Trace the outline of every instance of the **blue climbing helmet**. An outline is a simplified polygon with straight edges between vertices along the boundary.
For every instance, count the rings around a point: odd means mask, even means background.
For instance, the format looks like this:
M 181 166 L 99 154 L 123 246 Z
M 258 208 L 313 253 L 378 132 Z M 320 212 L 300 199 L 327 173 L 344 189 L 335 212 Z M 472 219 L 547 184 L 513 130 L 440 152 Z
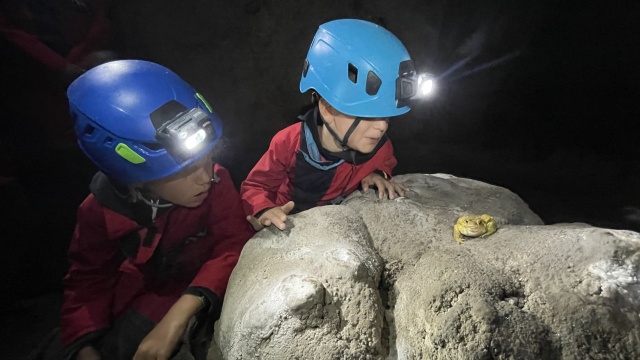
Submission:
M 103 64 L 89 70 L 74 81 L 67 90 L 71 115 L 75 122 L 75 130 L 80 148 L 97 166 L 101 171 L 118 182 L 125 185 L 150 181 L 163 178 L 185 169 L 212 151 L 222 134 L 222 123 L 201 94 L 197 93 L 193 88 L 172 71 L 160 65 L 151 62 L 138 60 L 119 60 Z
M 328 22 L 320 26 L 314 37 L 304 64 L 299 90 L 303 93 L 311 89 L 315 91 L 333 107 L 342 113 L 356 117 L 383 118 L 400 115 L 408 112 L 410 108 L 405 100 L 412 96 L 410 86 L 404 79 L 409 79 L 415 75 L 415 68 L 406 48 L 396 36 L 382 27 L 367 21 L 352 19 L 341 19 Z

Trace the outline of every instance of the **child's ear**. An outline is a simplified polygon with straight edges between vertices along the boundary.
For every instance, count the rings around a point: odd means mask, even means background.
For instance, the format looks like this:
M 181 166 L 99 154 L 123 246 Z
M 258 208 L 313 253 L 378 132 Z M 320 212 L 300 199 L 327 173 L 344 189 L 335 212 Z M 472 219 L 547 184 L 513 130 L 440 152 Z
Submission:
M 343 114 L 328 103 L 328 102 L 323 99 L 320 100 L 325 104 L 326 110 L 332 117 L 335 117 L 341 115 Z
M 323 98 L 319 98 L 319 106 L 322 108 L 328 109 L 327 110 L 332 108 L 330 104 Z
M 330 123 L 335 115 L 335 111 L 336 111 L 327 101 L 322 98 L 320 98 L 319 105 L 319 110 L 321 115 L 325 120 L 326 121 Z

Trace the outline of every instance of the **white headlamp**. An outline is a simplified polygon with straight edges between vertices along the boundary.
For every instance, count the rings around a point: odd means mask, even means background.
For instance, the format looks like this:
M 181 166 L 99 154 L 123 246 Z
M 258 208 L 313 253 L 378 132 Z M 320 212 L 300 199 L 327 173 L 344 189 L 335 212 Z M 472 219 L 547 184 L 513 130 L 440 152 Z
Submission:
M 209 138 L 215 137 L 212 124 L 208 115 L 201 108 L 195 108 L 177 116 L 172 120 L 164 124 L 157 130 L 156 137 L 168 150 L 181 154 L 184 153 L 188 154 L 194 151 L 206 140 L 214 140 Z
M 412 60 L 408 60 L 400 63 L 399 77 L 396 80 L 396 93 L 397 107 L 407 106 L 413 100 L 428 98 L 434 94 L 436 85 L 433 75 L 426 73 L 417 74 L 414 66 Z
M 419 74 L 417 84 L 418 89 L 416 93 L 412 98 L 424 98 L 432 96 L 435 92 L 435 81 L 434 77 L 430 73 Z

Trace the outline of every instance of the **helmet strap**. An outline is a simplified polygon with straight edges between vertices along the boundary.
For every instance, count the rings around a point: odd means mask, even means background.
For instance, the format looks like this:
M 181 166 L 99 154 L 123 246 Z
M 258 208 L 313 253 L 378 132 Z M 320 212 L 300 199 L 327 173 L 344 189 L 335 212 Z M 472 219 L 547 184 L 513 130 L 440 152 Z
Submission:
M 135 197 L 153 208 L 165 208 L 175 205 L 169 202 L 165 203 L 160 203 L 160 199 L 155 200 L 148 199 L 144 196 L 143 192 L 140 188 L 136 187 L 134 191 L 135 191 Z
M 351 149 L 347 144 L 350 136 L 356 128 L 361 121 L 361 117 L 356 117 L 354 121 L 347 131 L 341 140 L 338 135 L 331 127 L 321 114 L 319 114 L 319 118 L 320 117 L 324 125 L 327 129 L 338 145 L 344 150 L 349 150 Z
M 344 139 L 343 137 L 343 142 L 348 149 L 348 146 L 346 146 L 346 145 L 350 136 L 359 124 L 362 119 L 361 117 L 356 117 L 354 120 L 354 121 L 345 134 Z

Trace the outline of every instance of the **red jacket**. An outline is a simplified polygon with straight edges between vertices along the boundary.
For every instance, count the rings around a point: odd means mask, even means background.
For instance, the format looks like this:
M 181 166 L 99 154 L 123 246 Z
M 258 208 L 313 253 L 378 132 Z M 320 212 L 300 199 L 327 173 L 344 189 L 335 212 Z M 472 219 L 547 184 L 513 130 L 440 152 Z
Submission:
M 371 154 L 364 154 L 353 151 L 346 152 L 352 159 L 344 161 L 316 145 L 319 143 L 317 128 L 319 112 L 316 107 L 301 118 L 302 122 L 290 126 L 277 133 L 273 138 L 269 148 L 251 171 L 241 186 L 241 194 L 246 214 L 254 215 L 266 209 L 283 205 L 292 199 L 296 204 L 293 213 L 317 206 L 338 202 L 358 188 L 362 179 L 373 172 L 380 171 L 390 175 L 397 162 L 393 154 L 392 144 L 385 136 Z M 339 154 L 344 158 L 344 154 Z
M 133 307 L 157 323 L 178 298 L 189 288 L 198 287 L 214 292 L 220 299 L 224 295 L 228 280 L 245 243 L 254 233 L 245 219 L 238 194 L 226 169 L 214 164 L 214 173 L 220 180 L 211 186 L 207 199 L 199 207 L 189 208 L 175 205 L 158 215 L 154 221 L 142 226 L 128 217 L 101 204 L 93 192 L 79 207 L 77 224 L 69 251 L 70 268 L 65 278 L 65 301 L 62 308 L 61 329 L 62 340 L 65 345 L 69 345 L 84 335 L 109 328 L 115 318 L 128 308 Z M 128 249 L 128 257 L 123 256 L 123 239 L 130 239 L 133 234 L 135 247 Z

